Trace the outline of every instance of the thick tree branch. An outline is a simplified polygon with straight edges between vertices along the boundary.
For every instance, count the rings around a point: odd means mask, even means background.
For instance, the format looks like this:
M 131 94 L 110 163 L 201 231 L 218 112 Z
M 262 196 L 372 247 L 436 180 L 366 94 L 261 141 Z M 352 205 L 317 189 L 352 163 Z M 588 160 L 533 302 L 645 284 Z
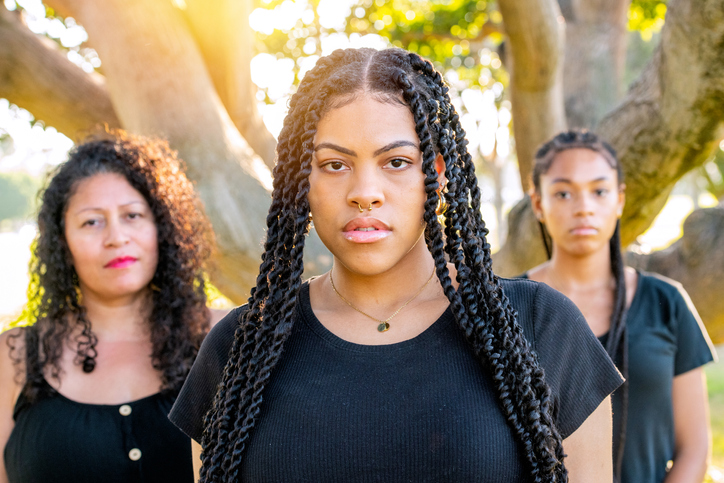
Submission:
M 558 5 L 555 0 L 499 0 L 498 5 L 503 16 L 506 32 L 509 40 L 512 62 L 508 62 L 511 78 L 510 85 L 516 149 L 521 177 L 525 186 L 529 177 L 535 150 L 538 145 L 566 126 L 562 88 L 564 26 Z
M 601 121 L 598 131 L 616 147 L 626 172 L 627 200 L 623 220 L 623 241 L 626 246 L 648 227 L 665 202 L 674 184 L 684 174 L 705 161 L 718 141 L 724 136 L 722 113 L 724 109 L 724 0 L 672 0 L 669 5 L 661 43 L 654 58 L 621 103 Z M 720 341 L 724 338 L 721 301 L 721 240 L 724 236 L 720 209 L 696 212 L 687 220 L 684 239 L 668 250 L 650 255 L 630 255 L 632 265 L 661 273 L 681 281 L 692 297 L 713 337 Z M 527 198 L 512 210 L 509 219 L 510 232 L 504 248 L 495 255 L 496 270 L 505 276 L 518 274 L 543 261 L 545 256 Z
M 29 111 L 37 118 L 73 139 L 83 131 L 96 125 L 105 123 L 112 127 L 120 127 L 102 78 L 97 75 L 91 76 L 67 59 L 52 41 L 33 34 L 21 21 L 19 12 L 11 12 L 0 6 L 0 96 Z
M 710 336 L 715 343 L 724 343 L 724 297 L 722 297 L 722 286 L 721 275 L 724 271 L 724 251 L 721 244 L 724 239 L 724 207 L 720 206 L 713 208 L 696 210 L 685 220 L 682 238 L 665 250 L 647 255 L 629 253 L 626 262 L 637 268 L 662 274 L 680 282 L 687 290 L 706 325 Z
M 249 68 L 250 62 L 254 55 L 254 34 L 248 23 L 248 19 L 253 9 L 252 0 L 186 0 L 187 7 L 185 14 L 222 103 L 225 107 L 235 125 L 254 151 L 259 155 L 270 168 L 274 167 L 276 140 L 266 127 L 258 110 L 256 96 L 257 88 L 252 82 Z
M 648 227 L 660 210 L 675 182 L 688 171 L 703 164 L 724 134 L 724 4 L 724 0 L 672 0 L 669 4 L 661 41 L 654 57 L 621 104 L 602 120 L 598 130 L 617 150 L 627 176 L 627 199 L 622 236 L 624 243 L 628 244 Z
M 137 133 L 166 137 L 187 163 L 189 175 L 196 183 L 215 231 L 219 248 L 216 271 L 211 273 L 212 279 L 224 294 L 238 302 L 244 300 L 257 275 L 269 196 L 263 185 L 266 166 L 253 152 L 237 130 L 220 101 L 198 48 L 180 11 L 164 0 L 64 0 L 65 6 L 86 29 L 104 63 L 109 93 L 124 128 Z M 326 251 L 312 243 L 307 252 L 308 263 L 317 261 L 315 254 L 325 255 Z

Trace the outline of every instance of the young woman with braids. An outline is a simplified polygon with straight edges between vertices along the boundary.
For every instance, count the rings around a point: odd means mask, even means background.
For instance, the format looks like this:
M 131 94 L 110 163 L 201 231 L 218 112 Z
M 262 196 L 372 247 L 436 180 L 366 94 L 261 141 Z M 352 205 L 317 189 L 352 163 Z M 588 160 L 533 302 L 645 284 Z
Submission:
M 0 336 L 0 439 L 5 456 L 0 464 L 0 482 L 20 483 L 37 482 L 193 482 L 189 439 L 167 420 L 167 415 L 197 353 L 212 316 L 206 306 L 202 269 L 211 249 L 210 229 L 192 185 L 183 173 L 176 155 L 164 142 L 119 133 L 98 136 L 72 149 L 68 161 L 58 167 L 42 195 L 29 292 L 31 326 L 8 331 Z
M 537 154 L 533 174 L 532 201 L 550 260 L 528 272 L 528 278 L 545 283 L 569 297 L 583 313 L 589 325 L 627 379 L 627 383 L 613 395 L 614 423 L 614 467 L 616 480 L 626 483 L 701 482 L 706 471 L 710 440 L 706 388 L 702 365 L 712 360 L 711 343 L 687 295 L 679 284 L 657 275 L 636 271 L 624 265 L 621 252 L 619 219 L 624 207 L 623 171 L 612 148 L 592 132 L 577 130 L 559 134 L 540 148 Z M 668 461 L 673 461 L 673 466 L 667 471 Z
M 209 335 L 169 417 L 193 439 L 201 482 L 401 481 L 536 482 L 607 481 L 611 478 L 609 393 L 621 384 L 620 376 L 576 308 L 560 294 L 539 283 L 503 280 L 493 275 L 486 228 L 480 214 L 480 195 L 465 135 L 440 74 L 417 55 L 401 50 L 349 49 L 322 58 L 304 78 L 292 100 L 280 137 L 268 227 L 259 275 L 248 304 L 230 313 Z M 302 283 L 304 243 L 312 221 L 318 234 L 335 258 L 331 272 Z M 444 198 L 446 206 L 444 227 L 439 220 Z

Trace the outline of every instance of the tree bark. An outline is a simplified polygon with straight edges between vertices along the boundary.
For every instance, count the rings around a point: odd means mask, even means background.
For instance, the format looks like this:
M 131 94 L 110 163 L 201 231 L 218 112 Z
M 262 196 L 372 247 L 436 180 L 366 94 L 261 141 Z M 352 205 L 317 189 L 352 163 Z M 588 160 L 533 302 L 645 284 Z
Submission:
M 245 300 L 256 279 L 266 223 L 265 219 L 270 198 L 264 183 L 269 170 L 240 135 L 220 101 L 205 67 L 201 54 L 180 11 L 164 0 L 63 0 L 63 8 L 70 12 L 87 30 L 99 55 L 103 59 L 109 93 L 123 127 L 133 132 L 166 137 L 186 162 L 189 176 L 195 182 L 215 231 L 218 245 L 215 267 L 211 274 L 212 280 L 226 296 L 237 302 Z M 326 251 L 312 240 L 307 251 L 309 263 L 318 262 L 317 255 L 324 259 Z
M 89 75 L 69 60 L 52 41 L 34 34 L 22 23 L 19 12 L 11 12 L 0 6 L 0 96 L 29 111 L 38 119 L 74 140 L 85 130 L 104 123 L 111 127 L 119 127 L 120 123 L 115 113 L 102 77 Z
M 646 255 L 628 253 L 627 263 L 637 268 L 662 274 L 681 283 L 686 289 L 706 326 L 710 336 L 715 343 L 724 343 L 724 297 L 722 297 L 722 286 L 721 275 L 724 271 L 724 251 L 721 244 L 724 239 L 724 206 L 696 210 L 685 220 L 682 238 L 665 250 Z
M 568 0 L 562 9 L 566 22 L 565 64 L 563 78 L 563 88 L 565 95 L 565 109 L 568 126 L 594 129 L 601 118 L 619 102 L 624 93 L 623 82 L 628 34 L 627 29 L 627 12 L 632 0 Z
M 256 96 L 258 89 L 252 82 L 249 66 L 254 54 L 254 34 L 248 23 L 249 16 L 253 10 L 252 0 L 186 0 L 187 7 L 185 14 L 203 57 L 210 75 L 220 99 L 238 130 L 251 147 L 271 169 L 274 165 L 275 159 L 276 140 L 266 127 L 258 110 Z
M 519 168 L 522 182 L 525 187 L 529 179 L 536 147 L 550 137 L 566 127 L 562 86 L 563 53 L 565 35 L 564 26 L 558 5 L 555 0 L 499 0 L 498 5 L 504 19 L 505 28 L 509 41 L 511 62 L 507 63 L 511 76 L 510 85 L 513 119 L 513 124 Z
M 622 235 L 624 246 L 629 244 L 650 225 L 663 206 L 674 184 L 688 171 L 703 164 L 724 134 L 724 29 L 724 0 L 671 0 L 668 5 L 667 19 L 662 32 L 662 40 L 654 57 L 620 104 L 599 122 L 598 132 L 614 146 L 626 173 L 627 200 L 622 221 Z M 653 255 L 651 265 L 646 265 L 646 256 L 631 255 L 637 265 L 660 270 L 683 283 L 700 309 L 704 321 L 712 333 L 719 337 L 721 322 L 718 296 L 724 288 L 720 277 L 686 276 L 683 268 L 695 262 L 681 259 L 694 255 L 692 250 L 671 250 Z M 529 199 L 524 199 L 510 212 L 508 237 L 504 246 L 494 257 L 495 272 L 509 276 L 518 274 L 546 260 L 536 222 L 531 212 Z M 520 140 L 537 135 L 536 130 L 529 135 L 516 121 L 516 142 L 519 150 Z M 576 0 L 564 0 L 564 10 L 570 14 L 577 5 Z M 722 250 L 712 245 L 710 249 L 698 250 L 707 254 Z M 724 239 L 724 227 L 716 232 L 719 240 Z M 513 70 L 518 67 L 518 60 L 513 56 Z M 712 269 L 713 274 L 722 273 Z
M 724 0 L 672 0 L 668 5 L 666 22 L 662 32 L 662 39 L 654 57 L 621 104 L 602 119 L 597 131 L 616 148 L 627 177 L 627 200 L 623 221 L 622 237 L 624 244 L 630 243 L 649 226 L 660 210 L 674 184 L 688 171 L 703 164 L 724 135 L 724 8 Z

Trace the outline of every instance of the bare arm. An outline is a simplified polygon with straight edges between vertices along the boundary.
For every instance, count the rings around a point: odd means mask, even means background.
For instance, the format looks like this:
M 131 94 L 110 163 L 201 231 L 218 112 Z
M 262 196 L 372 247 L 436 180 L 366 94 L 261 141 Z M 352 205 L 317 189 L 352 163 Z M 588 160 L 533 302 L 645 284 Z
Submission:
M 202 465 L 201 459 L 201 455 L 202 449 L 199 443 L 191 439 L 192 449 L 192 453 L 194 476 L 194 481 L 197 482 L 199 481 L 201 465 Z
M 711 438 L 705 373 L 701 367 L 674 377 L 672 392 L 675 439 L 675 454 L 673 459 L 674 465 L 665 479 L 665 483 L 701 483 L 704 479 L 710 457 L 711 447 Z
M 609 483 L 613 480 L 612 461 L 612 415 L 610 398 L 606 398 L 599 406 L 584 422 L 576 431 L 563 441 L 564 450 L 567 455 L 565 462 L 569 475 L 569 482 L 574 483 Z
M 12 336 L 17 336 L 20 332 L 19 328 L 5 332 L 0 337 L 0 387 L 4 389 L 0 393 L 0 448 L 3 452 L 6 444 L 14 427 L 13 412 L 14 406 L 21 389 L 20 383 L 16 379 L 16 367 L 12 360 L 8 340 Z M 0 454 L 0 483 L 8 483 L 8 478 L 5 466 L 4 458 Z M 13 337 L 12 343 L 17 346 L 22 343 L 22 337 Z

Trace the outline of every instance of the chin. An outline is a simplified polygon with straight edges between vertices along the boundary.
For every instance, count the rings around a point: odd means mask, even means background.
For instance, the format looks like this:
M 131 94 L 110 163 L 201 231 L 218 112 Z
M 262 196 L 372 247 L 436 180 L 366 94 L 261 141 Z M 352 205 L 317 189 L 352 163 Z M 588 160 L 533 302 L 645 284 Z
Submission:
M 566 250 L 569 254 L 578 257 L 585 257 L 590 256 L 596 253 L 602 249 L 603 245 L 597 242 L 590 241 L 588 242 L 581 242 L 574 244 L 569 245 Z
M 380 259 L 383 257 L 372 255 L 369 256 L 338 257 L 337 258 L 346 269 L 355 274 L 367 276 L 372 276 L 384 273 L 395 267 L 398 261 Z

